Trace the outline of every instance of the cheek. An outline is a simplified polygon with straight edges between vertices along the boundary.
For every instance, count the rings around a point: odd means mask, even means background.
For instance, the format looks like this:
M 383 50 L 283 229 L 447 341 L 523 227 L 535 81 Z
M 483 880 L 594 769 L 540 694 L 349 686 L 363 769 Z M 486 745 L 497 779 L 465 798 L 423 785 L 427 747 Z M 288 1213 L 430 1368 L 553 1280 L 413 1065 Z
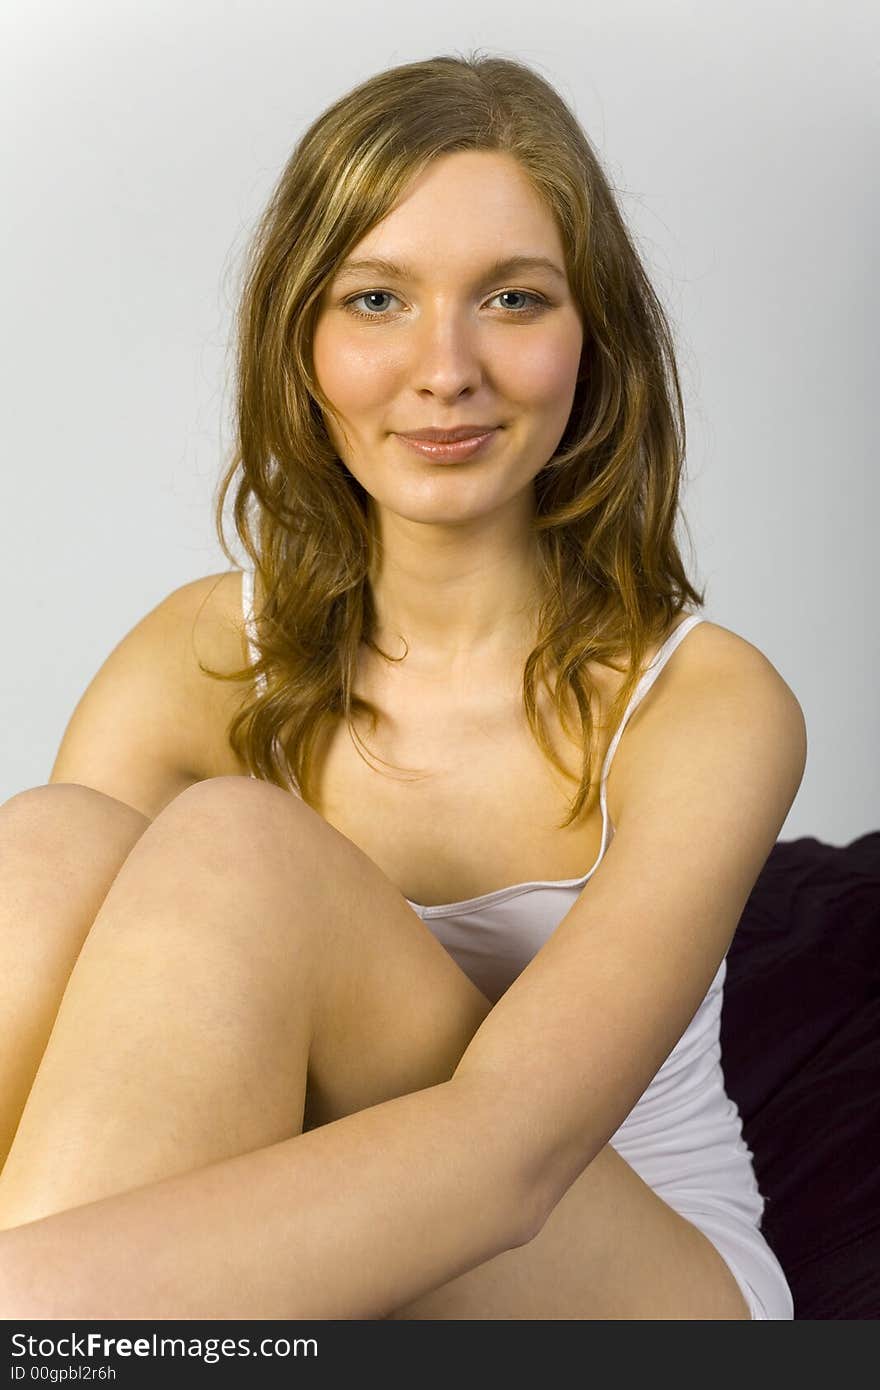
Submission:
M 522 335 L 523 340 L 510 354 L 505 366 L 504 381 L 510 395 L 525 404 L 548 404 L 568 402 L 575 388 L 580 359 L 581 339 L 572 335 L 559 333 L 559 335 Z
M 342 417 L 368 409 L 382 399 L 382 384 L 387 374 L 379 345 L 353 341 L 351 335 L 334 331 L 329 323 L 323 325 L 319 323 L 314 334 L 313 353 L 315 372 L 319 385 Z

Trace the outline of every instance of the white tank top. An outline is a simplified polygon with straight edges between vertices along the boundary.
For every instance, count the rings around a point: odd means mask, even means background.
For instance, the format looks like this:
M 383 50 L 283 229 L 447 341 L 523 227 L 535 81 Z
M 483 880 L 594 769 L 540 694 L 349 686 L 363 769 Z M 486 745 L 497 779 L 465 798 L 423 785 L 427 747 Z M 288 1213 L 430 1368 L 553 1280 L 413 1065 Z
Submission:
M 610 1142 L 649 1185 L 678 1210 L 734 1211 L 757 1227 L 765 1204 L 756 1183 L 751 1152 L 743 1141 L 738 1107 L 726 1094 L 720 1060 L 720 1021 L 726 966 L 726 955 L 687 1029 Z M 606 804 L 606 783 L 611 762 L 627 722 L 681 642 L 704 618 L 695 612 L 677 625 L 641 676 L 606 752 L 599 783 L 603 831 L 596 862 L 583 876 L 573 879 L 522 882 L 459 902 L 428 906 L 406 901 L 485 996 L 495 1003 L 555 930 L 598 867 L 615 831 Z M 251 659 L 256 659 L 252 614 L 253 572 L 245 569 L 242 579 L 242 606 Z M 291 790 L 300 793 L 291 775 Z

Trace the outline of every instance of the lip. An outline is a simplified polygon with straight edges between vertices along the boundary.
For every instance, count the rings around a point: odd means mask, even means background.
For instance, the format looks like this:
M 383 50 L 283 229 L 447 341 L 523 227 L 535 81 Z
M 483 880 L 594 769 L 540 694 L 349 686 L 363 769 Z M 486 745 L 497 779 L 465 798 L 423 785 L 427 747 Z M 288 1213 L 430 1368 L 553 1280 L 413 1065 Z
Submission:
M 498 427 L 481 422 L 469 424 L 464 424 L 446 429 L 439 427 L 427 427 L 411 431 L 398 431 L 404 438 L 440 443 L 451 443 L 467 438 L 473 438 L 487 433 Z
M 428 458 L 438 462 L 463 460 L 469 458 L 489 445 L 499 431 L 495 428 L 478 435 L 449 442 L 440 442 L 427 439 L 418 439 L 400 433 L 397 437 L 408 447 Z

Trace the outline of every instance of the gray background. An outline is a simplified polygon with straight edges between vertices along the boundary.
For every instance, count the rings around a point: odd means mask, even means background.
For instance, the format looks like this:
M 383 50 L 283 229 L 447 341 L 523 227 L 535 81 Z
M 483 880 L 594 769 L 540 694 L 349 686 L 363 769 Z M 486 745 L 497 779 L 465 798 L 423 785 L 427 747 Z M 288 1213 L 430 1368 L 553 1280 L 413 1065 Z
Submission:
M 211 500 L 231 444 L 231 329 L 242 253 L 268 194 L 301 131 L 331 100 L 383 67 L 476 46 L 535 65 L 567 98 L 599 151 L 675 330 L 689 426 L 683 550 L 694 582 L 707 585 L 706 615 L 759 646 L 795 691 L 808 721 L 809 753 L 806 777 L 779 838 L 811 835 L 838 845 L 880 826 L 876 531 L 879 502 L 868 381 L 877 372 L 877 11 L 867 3 L 552 3 L 447 2 L 435 16 L 405 0 L 374 6 L 161 0 L 147 8 L 127 0 L 6 0 L 0 22 L 3 219 L 2 295 L 3 481 L 0 529 L 6 579 L 0 732 L 0 800 L 47 779 L 67 721 L 88 682 L 121 637 L 173 587 L 228 566 L 213 535 Z

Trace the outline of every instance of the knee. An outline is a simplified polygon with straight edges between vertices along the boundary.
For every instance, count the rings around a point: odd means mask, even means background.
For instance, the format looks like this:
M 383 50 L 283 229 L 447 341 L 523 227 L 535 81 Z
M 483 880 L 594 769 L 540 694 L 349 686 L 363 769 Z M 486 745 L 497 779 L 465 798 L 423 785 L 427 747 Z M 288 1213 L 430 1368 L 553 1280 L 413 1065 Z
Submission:
M 252 820 L 290 818 L 304 805 L 298 797 L 274 784 L 242 775 L 221 775 L 192 783 L 170 801 L 161 814 L 164 818 L 171 811 L 225 818 Z
M 15 794 L 0 806 L 0 838 L 5 849 L 50 856 L 53 866 L 58 867 L 57 856 L 67 848 L 80 859 L 88 844 L 99 845 L 111 853 L 124 856 L 152 822 L 147 816 L 119 799 L 87 786 L 73 783 L 53 783 L 29 788 Z
M 202 843 L 214 853 L 234 851 L 236 866 L 251 861 L 257 866 L 264 864 L 275 848 L 286 853 L 307 841 L 310 835 L 329 834 L 328 828 L 315 811 L 292 793 L 274 784 L 240 775 L 224 775 L 203 780 L 186 788 L 168 804 L 153 823 L 154 833 L 164 831 L 172 837 L 184 835 L 192 849 L 193 842 Z
M 18 793 L 0 806 L 0 889 L 4 905 L 11 900 L 16 910 L 0 913 L 0 941 L 7 952 L 12 941 L 18 959 L 28 958 L 34 971 L 42 971 L 44 980 L 54 978 L 62 965 L 69 970 L 113 880 L 150 823 L 147 816 L 112 797 L 85 786 L 62 783 L 30 788 Z

